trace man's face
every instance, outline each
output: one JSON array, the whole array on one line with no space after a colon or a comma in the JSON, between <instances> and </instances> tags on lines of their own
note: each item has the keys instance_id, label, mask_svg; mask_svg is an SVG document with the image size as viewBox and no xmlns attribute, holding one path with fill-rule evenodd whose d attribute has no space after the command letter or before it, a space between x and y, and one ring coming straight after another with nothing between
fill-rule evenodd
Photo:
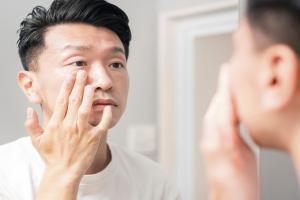
<instances>
[{"instance_id":1,"label":"man's face","mask_svg":"<svg viewBox=\"0 0 300 200\"><path fill-rule=\"evenodd\" d=\"M109 100L114 102L117 106L112 106L112 112L113 116L112 127L116 124L122 115L125 109L127 100L129 85L129 81L123 44L115 33L105 28L101 28L85 24L63 24L50 27L45 34L45 47L41 52L38 58L37 64L36 79L38 83L38 93L42 100L42 106L44 115L46 122L51 117L57 97L63 82L67 76L82 70L86 71L87 75L87 85L92 85L96 88L95 93L94 100ZM90 125L96 125L101 121L104 105L93 106L89 121Z\"/></svg>"},{"instance_id":2,"label":"man's face","mask_svg":"<svg viewBox=\"0 0 300 200\"><path fill-rule=\"evenodd\" d=\"M259 51L255 45L255 40L251 29L247 21L245 20L241 22L241 23L239 28L233 37L234 49L232 57L230 63L230 67L229 71L232 82L232 90L233 96L236 106L237 113L239 118L244 125L249 129L252 134L259 134L261 131L261 126L265 121L264 117L265 117L263 110L261 106L261 96L259 87L259 80L260 68L262 60L261 55Z\"/></svg>"}]
</instances>

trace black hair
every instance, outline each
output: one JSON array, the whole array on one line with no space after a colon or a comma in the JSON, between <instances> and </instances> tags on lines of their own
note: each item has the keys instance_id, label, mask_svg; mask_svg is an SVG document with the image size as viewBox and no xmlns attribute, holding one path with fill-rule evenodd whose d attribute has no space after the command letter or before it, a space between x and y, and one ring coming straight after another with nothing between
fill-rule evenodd
<instances>
[{"instance_id":1,"label":"black hair","mask_svg":"<svg viewBox=\"0 0 300 200\"><path fill-rule=\"evenodd\" d=\"M54 0L48 10L41 6L36 6L20 24L18 45L19 55L24 69L28 71L30 69L29 65L38 55L40 51L44 46L44 37L45 33L49 27L59 24L72 23L84 23L99 27L104 27L116 33L124 46L126 58L128 59L129 51L129 47L131 39L131 31L129 25L129 19L125 12L116 6L103 0Z\"/></svg>"},{"instance_id":2,"label":"black hair","mask_svg":"<svg viewBox=\"0 0 300 200\"><path fill-rule=\"evenodd\" d=\"M258 31L263 34L263 36L267 38L268 42L272 44L277 43L288 45L300 57L300 0L248 0L246 16L249 22L250 26L254 29L254 33Z\"/></svg>"}]
</instances>

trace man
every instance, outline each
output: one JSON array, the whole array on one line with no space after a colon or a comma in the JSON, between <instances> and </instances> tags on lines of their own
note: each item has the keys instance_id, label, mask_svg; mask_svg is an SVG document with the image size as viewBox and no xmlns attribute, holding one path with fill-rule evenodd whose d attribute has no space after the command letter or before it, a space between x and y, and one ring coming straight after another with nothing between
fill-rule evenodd
<instances>
[{"instance_id":1,"label":"man","mask_svg":"<svg viewBox=\"0 0 300 200\"><path fill-rule=\"evenodd\" d=\"M128 151L107 142L108 129L114 126L119 120L125 110L129 85L127 66L131 36L127 15L119 8L103 0L54 0L48 10L42 7L35 7L31 13L22 21L18 41L19 53L24 69L18 73L19 84L30 102L42 106L42 121L39 122L37 113L32 108L28 108L25 126L30 134L30 138L23 138L0 147L0 199L19 200L24 199L28 200L33 199L42 200L75 199L132 200L179 199L178 193L167 180L158 166L151 161L137 154Z\"/></svg>"},{"instance_id":2,"label":"man","mask_svg":"<svg viewBox=\"0 0 300 200\"><path fill-rule=\"evenodd\" d=\"M243 124L247 129L255 142L261 147L274 148L286 151L293 158L298 177L300 181L300 129L299 125L300 105L300 6L300 0L249 0L246 14L233 38L234 44L234 51L231 59L221 70L218 90L205 117L204 124L205 128L202 143L202 147L207 163L208 176L210 189L210 199L228 199L232 200L259 199L259 190L255 155L240 137L239 124Z\"/></svg>"}]
</instances>

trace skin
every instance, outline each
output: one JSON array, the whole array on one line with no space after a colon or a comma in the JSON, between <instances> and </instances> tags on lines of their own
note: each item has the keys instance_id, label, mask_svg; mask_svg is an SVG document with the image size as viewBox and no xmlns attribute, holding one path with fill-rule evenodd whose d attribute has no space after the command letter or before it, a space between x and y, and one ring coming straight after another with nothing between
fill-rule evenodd
<instances>
[{"instance_id":1,"label":"skin","mask_svg":"<svg viewBox=\"0 0 300 200\"><path fill-rule=\"evenodd\" d=\"M235 105L231 95L228 71L228 65L223 65L220 73L219 80L219 85L216 93L212 101L204 118L204 129L201 142L201 148L206 164L206 170L208 179L209 193L208 199L215 200L253 200L258 199L258 190L257 163L255 155L252 151L240 136L239 127L239 120L236 111Z\"/></svg>"},{"instance_id":2,"label":"skin","mask_svg":"<svg viewBox=\"0 0 300 200\"><path fill-rule=\"evenodd\" d=\"M255 156L248 146L242 141L239 135L238 124L241 123L247 128L251 136L257 144L261 147L273 148L285 151L291 155L294 161L298 176L300 179L300 161L299 148L300 134L299 119L300 103L299 58L291 48L284 44L274 44L269 41L268 38L258 31L252 28L246 18L241 23L239 28L233 36L234 49L232 57L224 68L223 66L220 74L219 87L204 120L204 135L201 142L202 151L207 163L210 199L259 199L259 185L258 181ZM263 41L268 45L259 48L258 41Z\"/></svg>"},{"instance_id":3,"label":"skin","mask_svg":"<svg viewBox=\"0 0 300 200\"><path fill-rule=\"evenodd\" d=\"M25 126L30 134L33 144L44 160L46 165L46 169L36 195L36 200L43 199L76 199L79 183L84 174L92 174L100 172L109 164L111 157L107 142L107 135L108 129L114 126L119 120L125 109L128 95L129 81L126 65L126 59L122 43L115 33L105 28L100 28L85 24L64 24L49 27L44 35L45 46L40 52L39 56L30 64L34 71L20 71L18 75L19 84L30 102L41 105L43 113L42 123L39 122L37 114L32 108L28 108Z\"/></svg>"}]
</instances>

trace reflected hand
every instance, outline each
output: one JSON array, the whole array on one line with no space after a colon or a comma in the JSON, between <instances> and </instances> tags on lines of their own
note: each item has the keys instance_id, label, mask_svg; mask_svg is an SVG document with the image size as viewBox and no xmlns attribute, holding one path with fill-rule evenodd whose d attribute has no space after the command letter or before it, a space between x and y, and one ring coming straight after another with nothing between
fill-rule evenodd
<instances>
[{"instance_id":1,"label":"reflected hand","mask_svg":"<svg viewBox=\"0 0 300 200\"><path fill-rule=\"evenodd\" d=\"M219 86L206 114L204 120L204 127L203 136L201 142L201 147L206 163L206 168L208 177L209 191L209 199L218 200L253 200L258 199L258 186L257 161L254 153L250 148L243 140L240 136L239 127L239 120L235 110L234 103L232 99L227 71L228 66L224 65L221 70L219 80Z\"/></svg>"}]
</instances>

